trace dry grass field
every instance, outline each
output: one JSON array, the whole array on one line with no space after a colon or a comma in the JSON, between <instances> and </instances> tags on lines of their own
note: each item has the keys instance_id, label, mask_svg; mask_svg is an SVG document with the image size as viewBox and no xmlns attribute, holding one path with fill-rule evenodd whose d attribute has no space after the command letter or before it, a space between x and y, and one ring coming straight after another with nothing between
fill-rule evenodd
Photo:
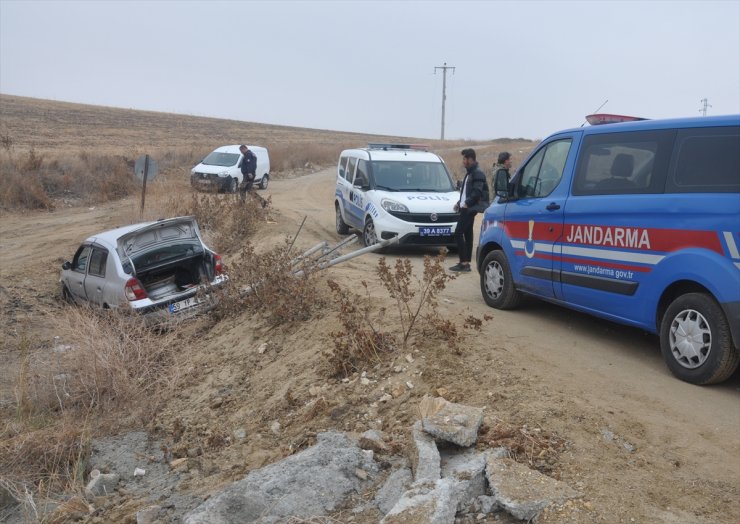
<instances>
[{"instance_id":1,"label":"dry grass field","mask_svg":"<svg viewBox=\"0 0 740 524\"><path fill-rule=\"evenodd\" d=\"M476 272L452 278L442 269L456 257L439 260L434 249L399 249L360 257L297 280L289 276L291 257L322 241L336 243L333 202L336 157L341 149L379 141L421 140L295 128L72 104L0 95L0 412L0 519L23 518L28 522L136 522L136 512L151 503L148 497L126 488L83 504L80 495L91 471L87 459L93 440L137 429L160 441L169 459L178 461L177 482L149 495L205 498L251 471L314 444L318 432L333 429L357 435L371 428L383 430L396 452L380 459L398 462L425 393L485 409L484 427L477 446L479 451L505 444L518 461L569 484L583 495L571 503L550 508L537 523L733 523L740 520L740 448L739 375L716 387L699 388L675 380L663 365L654 336L545 304L531 302L517 311L493 311L482 302ZM146 219L185 213L199 217L207 243L220 251L234 284L216 311L165 331L147 330L134 318L71 307L59 300L58 270L84 238L101 230ZM203 195L190 189L189 167L218 145L241 142L264 145L271 151L274 179L262 194L271 203L264 211L249 200L241 207L231 195ZM516 167L535 144L523 139L501 139L483 143L425 141L460 176L460 148L474 146L487 173L498 151L512 151ZM146 152L156 157L162 174L148 186L146 210L139 214L139 188L130 178L132 160ZM370 508L358 514L345 511L312 522L377 523L380 514ZM245 298L232 290L259 281L259 291ZM481 522L514 522L505 514L487 515ZM183 514L173 507L162 522L177 521ZM412 320L404 304L419 306L420 315Z\"/></svg>"}]
</instances>

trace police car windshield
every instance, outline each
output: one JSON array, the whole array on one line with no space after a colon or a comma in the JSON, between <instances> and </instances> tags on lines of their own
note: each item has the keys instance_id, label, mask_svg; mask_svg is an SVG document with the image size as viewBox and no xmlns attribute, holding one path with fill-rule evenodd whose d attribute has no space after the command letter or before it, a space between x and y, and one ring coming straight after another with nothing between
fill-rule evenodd
<instances>
[{"instance_id":1,"label":"police car windshield","mask_svg":"<svg viewBox=\"0 0 740 524\"><path fill-rule=\"evenodd\" d=\"M448 192L455 191L452 181L444 165L439 162L378 161L371 161L371 174L374 189L393 191Z\"/></svg>"},{"instance_id":2,"label":"police car windshield","mask_svg":"<svg viewBox=\"0 0 740 524\"><path fill-rule=\"evenodd\" d=\"M207 165L226 167L233 166L237 163L240 155L235 153L211 152L202 162L202 164Z\"/></svg>"}]
</instances>

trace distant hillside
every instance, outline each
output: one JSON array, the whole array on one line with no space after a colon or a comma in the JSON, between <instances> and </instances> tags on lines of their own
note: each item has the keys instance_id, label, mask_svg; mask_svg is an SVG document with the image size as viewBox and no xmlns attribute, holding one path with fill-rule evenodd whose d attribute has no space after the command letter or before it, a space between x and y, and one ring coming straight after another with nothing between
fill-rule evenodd
<instances>
[{"instance_id":1,"label":"distant hillside","mask_svg":"<svg viewBox=\"0 0 740 524\"><path fill-rule=\"evenodd\" d=\"M369 141L385 141L400 142L408 140L433 144L440 141L301 128L158 112L125 109L54 101L0 94L0 135L10 138L17 149L35 148L40 151L94 149L118 154L144 145L156 148L202 147L206 144L218 145L247 142L270 146L291 143L333 144L348 143L363 145Z\"/></svg>"}]
</instances>

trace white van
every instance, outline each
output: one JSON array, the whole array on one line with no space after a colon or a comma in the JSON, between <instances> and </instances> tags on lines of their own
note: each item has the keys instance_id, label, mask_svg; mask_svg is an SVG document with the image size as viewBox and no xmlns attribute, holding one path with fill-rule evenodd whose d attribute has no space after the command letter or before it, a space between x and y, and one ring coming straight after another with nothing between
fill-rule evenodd
<instances>
[{"instance_id":1,"label":"white van","mask_svg":"<svg viewBox=\"0 0 740 524\"><path fill-rule=\"evenodd\" d=\"M197 189L205 189L235 193L244 179L241 171L241 164L243 156L239 149L240 145L229 145L217 148L191 170L191 185ZM266 189L269 181L270 162L267 149L259 146L247 145L248 149L257 156L257 166L254 185L262 189Z\"/></svg>"},{"instance_id":2,"label":"white van","mask_svg":"<svg viewBox=\"0 0 740 524\"><path fill-rule=\"evenodd\" d=\"M351 228L361 231L365 247L398 235L400 244L429 245L455 245L454 232L459 215L453 208L459 199L459 194L443 161L438 155L427 151L425 146L394 144L370 144L367 148L346 150L341 153L338 163L335 196L336 229L339 234L347 234Z\"/></svg>"}]
</instances>

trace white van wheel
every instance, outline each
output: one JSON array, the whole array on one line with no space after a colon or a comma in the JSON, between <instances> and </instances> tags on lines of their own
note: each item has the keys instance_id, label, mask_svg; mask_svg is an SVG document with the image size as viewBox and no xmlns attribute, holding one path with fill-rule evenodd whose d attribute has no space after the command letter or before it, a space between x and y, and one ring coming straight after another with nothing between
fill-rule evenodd
<instances>
[{"instance_id":1,"label":"white van wheel","mask_svg":"<svg viewBox=\"0 0 740 524\"><path fill-rule=\"evenodd\" d=\"M368 247L378 243L377 233L372 219L368 218L363 229L363 233L362 237L364 246Z\"/></svg>"},{"instance_id":2,"label":"white van wheel","mask_svg":"<svg viewBox=\"0 0 740 524\"><path fill-rule=\"evenodd\" d=\"M232 193L236 193L238 189L238 182L236 178L230 177L227 186L227 192Z\"/></svg>"},{"instance_id":3,"label":"white van wheel","mask_svg":"<svg viewBox=\"0 0 740 524\"><path fill-rule=\"evenodd\" d=\"M265 189L267 189L269 181L269 176L268 174L264 174L260 182L259 187L264 190Z\"/></svg>"},{"instance_id":4,"label":"white van wheel","mask_svg":"<svg viewBox=\"0 0 740 524\"><path fill-rule=\"evenodd\" d=\"M696 384L709 384L721 382L732 375L740 362L740 353L733 347L729 325L722 309L712 296L704 293L687 293L676 298L668 307L661 322L660 337L661 350L663 357L672 373L682 380Z\"/></svg>"}]
</instances>

